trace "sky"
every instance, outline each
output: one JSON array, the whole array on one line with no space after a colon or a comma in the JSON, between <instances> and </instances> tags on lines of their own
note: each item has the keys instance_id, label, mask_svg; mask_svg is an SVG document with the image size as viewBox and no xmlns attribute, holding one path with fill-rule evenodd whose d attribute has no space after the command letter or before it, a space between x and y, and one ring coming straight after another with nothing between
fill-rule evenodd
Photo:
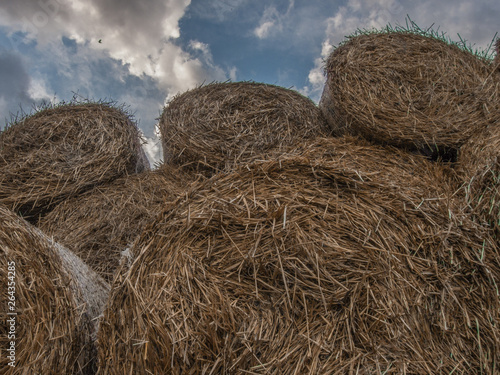
<instances>
[{"instance_id":1,"label":"sky","mask_svg":"<svg viewBox=\"0 0 500 375\"><path fill-rule=\"evenodd\" d=\"M421 28L437 30L453 40L465 40L474 48L485 51L500 30L500 1L492 0L219 0L0 0L0 129L21 111L28 113L43 101L55 103L72 99L109 100L125 105L134 116L147 141L145 148L151 161L156 162L161 158L161 147L156 135L157 120L165 104L177 95L202 84L217 81L252 81L269 83L296 90L318 102L325 82L324 62L333 49L358 29L379 29L388 25L405 25L409 18Z\"/></svg>"}]
</instances>

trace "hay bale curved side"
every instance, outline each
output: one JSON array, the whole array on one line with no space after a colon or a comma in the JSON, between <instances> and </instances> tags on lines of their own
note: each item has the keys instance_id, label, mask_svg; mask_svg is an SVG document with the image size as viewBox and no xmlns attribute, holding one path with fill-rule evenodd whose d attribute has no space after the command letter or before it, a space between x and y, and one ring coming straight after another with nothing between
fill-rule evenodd
<instances>
[{"instance_id":1,"label":"hay bale curved side","mask_svg":"<svg viewBox=\"0 0 500 375\"><path fill-rule=\"evenodd\" d=\"M499 359L499 339L495 333L499 322L499 300L492 283L500 281L499 252L486 252L483 261L477 262L477 252L483 242L461 217L459 226L449 217L446 192L440 184L445 181L440 170L424 159L342 140L323 140L297 150L279 160L255 163L226 175L218 175L169 206L133 245L132 252L135 260L128 272L115 282L99 333L99 374L147 373L190 374L223 373L307 374L347 373L354 368L366 373L392 372L433 373L482 369L488 374Z\"/></svg>"},{"instance_id":2,"label":"hay bale curved side","mask_svg":"<svg viewBox=\"0 0 500 375\"><path fill-rule=\"evenodd\" d=\"M55 374L91 374L95 372L96 359L95 342L98 322L97 318L103 311L109 292L109 285L92 271L77 257L68 250L51 240L43 233L4 207L0 205L0 271L1 299L3 308L0 312L0 343L4 354L10 346L10 341L15 341L15 368L7 364L12 361L3 354L0 359L0 366L7 375L26 373ZM10 338L8 333L14 334L15 338ZM8 315L9 311L18 315Z\"/></svg>"},{"instance_id":3,"label":"hay bale curved side","mask_svg":"<svg viewBox=\"0 0 500 375\"><path fill-rule=\"evenodd\" d=\"M457 163L457 169L462 179L465 203L473 217L480 223L494 230L500 237L500 118L496 124L471 137L469 141L460 148Z\"/></svg>"},{"instance_id":4,"label":"hay bale curved side","mask_svg":"<svg viewBox=\"0 0 500 375\"><path fill-rule=\"evenodd\" d=\"M0 135L0 203L28 218L46 213L56 204L66 198L78 194L95 186L122 176L149 169L149 163L141 155L141 139L137 128L125 112L106 103L92 103L78 104L74 103L45 109L10 125Z\"/></svg>"},{"instance_id":5,"label":"hay bale curved side","mask_svg":"<svg viewBox=\"0 0 500 375\"><path fill-rule=\"evenodd\" d=\"M92 190L71 199L66 200L54 208L50 213L40 220L39 227L57 241L70 249L86 262L90 267L110 283L119 264L122 252L162 210L166 201L175 199L187 182L185 175L177 169L169 166L162 166L158 169L118 179L108 184L101 185Z\"/></svg>"},{"instance_id":6,"label":"hay bale curved side","mask_svg":"<svg viewBox=\"0 0 500 375\"><path fill-rule=\"evenodd\" d=\"M174 98L165 108L159 122L165 162L213 171L231 169L234 165L265 157L270 151L282 149L298 141L328 134L326 123L317 106L309 99L292 90L268 84L248 82L235 82L233 83L212 83L186 92Z\"/></svg>"},{"instance_id":7,"label":"hay bale curved side","mask_svg":"<svg viewBox=\"0 0 500 375\"><path fill-rule=\"evenodd\" d=\"M455 161L458 148L473 134L495 121L500 115L500 100L498 86L492 74L492 67L489 61L434 36L407 31L363 33L352 37L330 54L326 66L327 79L320 106L336 134L357 134L381 144L388 144L421 152L434 158L442 157Z\"/></svg>"}]
</instances>

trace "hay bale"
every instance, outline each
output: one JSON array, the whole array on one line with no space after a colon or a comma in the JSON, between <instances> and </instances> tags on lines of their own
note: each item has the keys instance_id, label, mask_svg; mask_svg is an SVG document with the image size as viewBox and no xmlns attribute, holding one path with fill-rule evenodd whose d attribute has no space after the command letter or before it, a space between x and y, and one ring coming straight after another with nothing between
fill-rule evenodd
<instances>
[{"instance_id":1,"label":"hay bale","mask_svg":"<svg viewBox=\"0 0 500 375\"><path fill-rule=\"evenodd\" d=\"M145 226L160 213L166 201L175 199L187 181L184 175L174 167L163 166L158 169L118 179L108 184L101 185L92 190L71 199L66 200L54 208L50 213L40 220L39 225L43 231L53 237L57 241L70 249L87 263L90 267L107 281L112 281L113 275L119 265L121 254L128 245L141 233Z\"/></svg>"},{"instance_id":2,"label":"hay bale","mask_svg":"<svg viewBox=\"0 0 500 375\"><path fill-rule=\"evenodd\" d=\"M474 226L448 205L447 181L443 169L420 157L342 139L330 139L310 143L277 160L258 162L238 169L232 173L219 175L195 188L186 196L171 204L139 238L131 249L134 261L128 273L116 279L99 332L99 374L150 373L179 374L293 374L396 373L477 373L492 374L500 358L498 329L500 309L497 285L500 281L499 254L492 241L479 237ZM484 239L486 249L480 257Z\"/></svg>"},{"instance_id":3,"label":"hay bale","mask_svg":"<svg viewBox=\"0 0 500 375\"><path fill-rule=\"evenodd\" d=\"M316 105L309 99L295 91L272 85L249 82L236 82L232 83L214 83L188 91L174 98L165 108L159 122L165 162L180 165L187 165L195 169L207 170L211 172L231 169L234 165L265 157L271 152L278 150L304 139L308 139L328 133L326 123Z\"/></svg>"},{"instance_id":4,"label":"hay bale","mask_svg":"<svg viewBox=\"0 0 500 375\"><path fill-rule=\"evenodd\" d=\"M143 153L138 129L125 112L106 103L74 103L45 109L24 118L8 126L6 130L0 134L0 203L28 218L34 218L47 212L57 203L71 196L78 194L95 186L122 176L149 169L149 164Z\"/></svg>"},{"instance_id":5,"label":"hay bale","mask_svg":"<svg viewBox=\"0 0 500 375\"><path fill-rule=\"evenodd\" d=\"M491 126L471 137L469 141L460 148L458 156L457 167L465 195L464 200L468 210L479 223L493 229L500 237L500 121L495 126Z\"/></svg>"},{"instance_id":6,"label":"hay bale","mask_svg":"<svg viewBox=\"0 0 500 375\"><path fill-rule=\"evenodd\" d=\"M420 152L435 159L440 158L454 161L459 147L472 135L496 121L500 115L498 82L492 76L492 67L490 61L435 36L411 31L390 31L354 35L331 53L326 64L327 80L320 106L335 134L358 134L377 143L393 145Z\"/></svg>"},{"instance_id":7,"label":"hay bale","mask_svg":"<svg viewBox=\"0 0 500 375\"><path fill-rule=\"evenodd\" d=\"M108 296L109 286L77 257L68 250L56 243L40 231L4 207L0 205L0 292L2 304L0 311L0 343L2 350L0 365L3 374L95 374L95 341L97 329L97 318L102 312ZM12 340L15 344L15 368L8 364L14 359L9 357ZM8 337L11 333L16 337Z\"/></svg>"}]
</instances>

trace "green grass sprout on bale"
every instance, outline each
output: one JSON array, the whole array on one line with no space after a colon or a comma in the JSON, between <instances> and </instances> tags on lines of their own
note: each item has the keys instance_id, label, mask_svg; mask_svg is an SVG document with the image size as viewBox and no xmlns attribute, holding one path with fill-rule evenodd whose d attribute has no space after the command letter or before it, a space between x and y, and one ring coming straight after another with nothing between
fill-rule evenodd
<instances>
[{"instance_id":1,"label":"green grass sprout on bale","mask_svg":"<svg viewBox=\"0 0 500 375\"><path fill-rule=\"evenodd\" d=\"M329 56L325 68L327 80L320 103L320 107L336 135L346 133L360 135L379 144L396 146L421 153L433 159L456 161L459 148L474 134L495 123L500 115L498 81L494 69L491 44L486 50L473 49L463 38L456 42L451 41L445 34L431 28L421 29L410 19L405 26L388 26L380 30L359 30L342 42Z\"/></svg>"},{"instance_id":2,"label":"green grass sprout on bale","mask_svg":"<svg viewBox=\"0 0 500 375\"><path fill-rule=\"evenodd\" d=\"M84 101L46 105L34 113L17 118L0 135L0 202L25 217L36 221L39 216L46 213L62 200L74 196L95 186L129 174L133 174L149 168L149 163L143 151L139 131L130 114L112 102L99 102Z\"/></svg>"}]
</instances>

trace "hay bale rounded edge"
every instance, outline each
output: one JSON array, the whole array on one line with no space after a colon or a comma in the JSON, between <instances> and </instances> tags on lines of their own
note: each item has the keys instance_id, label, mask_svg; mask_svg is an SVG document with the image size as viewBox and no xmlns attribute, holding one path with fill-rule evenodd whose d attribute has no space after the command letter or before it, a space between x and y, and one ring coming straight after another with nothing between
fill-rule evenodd
<instances>
[{"instance_id":1,"label":"hay bale rounded edge","mask_svg":"<svg viewBox=\"0 0 500 375\"><path fill-rule=\"evenodd\" d=\"M271 152L282 149L296 142L328 134L328 129L319 109L311 100L292 90L273 85L250 82L233 82L229 83L214 83L199 87L177 96L166 106L160 119L159 126L162 140L165 163L173 163L211 172L231 169L236 165L264 158Z\"/></svg>"},{"instance_id":2,"label":"hay bale rounded edge","mask_svg":"<svg viewBox=\"0 0 500 375\"><path fill-rule=\"evenodd\" d=\"M479 373L492 374L500 358L498 330L500 305L496 287L500 281L499 254L494 242L482 237L472 223L450 207L446 179L441 168L421 157L342 139L314 141L276 160L255 163L214 177L168 207L134 244L132 251L134 261L128 272L115 281L99 332L99 374L148 373L180 374L239 373L268 374L322 374L347 373L355 369L365 373ZM479 262L477 256L485 241L486 250Z\"/></svg>"},{"instance_id":3,"label":"hay bale rounded edge","mask_svg":"<svg viewBox=\"0 0 500 375\"><path fill-rule=\"evenodd\" d=\"M35 218L48 212L57 203L71 196L78 194L95 186L122 176L149 169L149 164L142 149L139 131L128 114L108 103L71 103L44 109L9 125L0 135L0 203L28 218Z\"/></svg>"},{"instance_id":4,"label":"hay bale rounded edge","mask_svg":"<svg viewBox=\"0 0 500 375\"><path fill-rule=\"evenodd\" d=\"M110 283L119 264L122 253L142 231L146 225L158 215L168 200L173 200L180 194L182 187L188 183L186 177L179 169L164 165L158 169L118 179L108 184L104 184L74 198L66 200L57 206L37 224L46 233L81 257L91 268Z\"/></svg>"},{"instance_id":5,"label":"hay bale rounded edge","mask_svg":"<svg viewBox=\"0 0 500 375\"><path fill-rule=\"evenodd\" d=\"M491 61L433 35L422 35L421 31L382 31L355 35L351 37L332 52L326 64L327 79L320 107L336 135L346 133L360 135L377 143L397 146L420 152L433 158L442 158L454 161L459 147L477 132L496 121L500 114L498 82L492 73L493 65Z\"/></svg>"},{"instance_id":6,"label":"hay bale rounded edge","mask_svg":"<svg viewBox=\"0 0 500 375\"><path fill-rule=\"evenodd\" d=\"M500 117L495 125L487 128L471 137L469 141L459 149L457 164L457 170L460 177L464 194L464 202L470 213L479 223L494 230L500 238Z\"/></svg>"},{"instance_id":7,"label":"hay bale rounded edge","mask_svg":"<svg viewBox=\"0 0 500 375\"><path fill-rule=\"evenodd\" d=\"M3 374L9 375L20 374L69 374L89 375L95 373L96 358L95 343L98 322L97 318L103 311L109 292L109 285L93 272L76 256L3 206L0 207L0 292L2 307L0 311L0 343L2 350L0 365Z\"/></svg>"}]
</instances>

